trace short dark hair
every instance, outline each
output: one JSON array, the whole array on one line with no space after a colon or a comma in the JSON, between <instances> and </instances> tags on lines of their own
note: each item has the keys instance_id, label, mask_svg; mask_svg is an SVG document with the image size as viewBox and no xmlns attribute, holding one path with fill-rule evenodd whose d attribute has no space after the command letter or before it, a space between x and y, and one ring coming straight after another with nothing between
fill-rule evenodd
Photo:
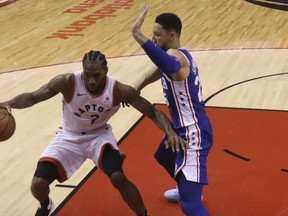
<instances>
[{"instance_id":1,"label":"short dark hair","mask_svg":"<svg viewBox=\"0 0 288 216\"><path fill-rule=\"evenodd\" d=\"M162 25L163 29L167 31L174 31L180 35L181 35L182 25L181 19L175 14L171 13L163 13L156 17L155 22L161 25Z\"/></svg>"},{"instance_id":2,"label":"short dark hair","mask_svg":"<svg viewBox=\"0 0 288 216\"><path fill-rule=\"evenodd\" d=\"M86 53L85 54L82 61L83 64L85 60L94 62L99 61L102 65L103 66L107 67L107 61L105 55L99 51L97 51L91 50L90 52Z\"/></svg>"}]
</instances>

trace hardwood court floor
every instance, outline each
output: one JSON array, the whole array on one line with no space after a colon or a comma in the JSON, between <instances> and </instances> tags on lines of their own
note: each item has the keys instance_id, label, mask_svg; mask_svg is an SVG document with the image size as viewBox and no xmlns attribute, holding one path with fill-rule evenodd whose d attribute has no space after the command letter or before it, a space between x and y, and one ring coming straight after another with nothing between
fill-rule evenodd
<instances>
[{"instance_id":1,"label":"hardwood court floor","mask_svg":"<svg viewBox=\"0 0 288 216\"><path fill-rule=\"evenodd\" d=\"M87 1L79 0L57 2L50 0L43 1L31 0L22 0L1 8L0 22L1 26L0 44L2 61L0 67L0 72L69 62L81 59L84 53L91 49L100 49L110 57L144 53L130 35L129 27L138 15L144 3L149 4L150 10L142 29L147 35L151 35L152 25L157 14L169 11L179 14L183 21L182 45L190 49L233 48L288 48L288 42L287 36L288 30L288 12L255 5L244 0L220 0L211 4L210 0L193 1L185 0L177 1L149 0L145 1L121 0L110 0L88 1L96 3L87 3Z\"/></svg>"},{"instance_id":2,"label":"hardwood court floor","mask_svg":"<svg viewBox=\"0 0 288 216\"><path fill-rule=\"evenodd\" d=\"M288 11L254 4L258 1L230 0L210 1L206 0L197 1L183 0L179 1L147 0L150 10L142 30L150 36L155 15L169 11L177 13L183 20L182 46L189 50L198 64L203 88L203 94L208 106L239 108L246 108L287 111L288 73ZM132 84L143 75L150 62L129 33L129 26L139 13L144 2L129 0L100 0L88 6L88 1L79 0L67 1L51 1L22 0L0 8L0 55L1 59L0 70L0 101L7 100L20 93L34 90L59 73L66 73L81 69L81 61L83 54L93 49L98 49L105 53L108 59L109 73L122 82ZM0 144L0 216L33 215L38 205L30 193L29 188L39 155L49 143L61 121L61 96L56 97L26 110L12 110L17 122L16 133L11 139ZM120 139L141 115L131 108L128 115L126 110L122 109L111 120L116 137ZM164 103L160 83L155 83L143 90L142 94L153 103ZM57 207L74 188L55 187L56 182L51 185L51 196ZM74 186L79 184L94 166L88 160L81 169L69 180L64 184ZM267 3L285 6L285 1L261 1ZM267 127L272 127L271 122L267 122Z\"/></svg>"}]
</instances>

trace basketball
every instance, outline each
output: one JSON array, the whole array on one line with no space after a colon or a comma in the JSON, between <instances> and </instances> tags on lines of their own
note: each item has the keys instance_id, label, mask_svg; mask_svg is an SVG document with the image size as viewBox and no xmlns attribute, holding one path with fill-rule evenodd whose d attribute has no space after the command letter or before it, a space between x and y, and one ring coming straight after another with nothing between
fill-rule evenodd
<instances>
[{"instance_id":1,"label":"basketball","mask_svg":"<svg viewBox=\"0 0 288 216\"><path fill-rule=\"evenodd\" d=\"M7 111L6 109L2 108L0 108L0 142L7 140L14 134L16 127L16 123L14 118L12 114Z\"/></svg>"}]
</instances>

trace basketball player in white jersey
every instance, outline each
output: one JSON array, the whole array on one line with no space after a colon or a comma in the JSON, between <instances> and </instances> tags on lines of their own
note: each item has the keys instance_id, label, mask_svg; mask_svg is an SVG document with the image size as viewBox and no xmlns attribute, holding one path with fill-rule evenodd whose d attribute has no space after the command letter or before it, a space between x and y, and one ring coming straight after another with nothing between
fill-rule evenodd
<instances>
[{"instance_id":1,"label":"basketball player in white jersey","mask_svg":"<svg viewBox=\"0 0 288 216\"><path fill-rule=\"evenodd\" d=\"M170 201L176 200L180 202L182 210L187 216L208 216L209 214L207 210L202 203L202 192L204 184L208 184L206 164L208 154L213 144L213 137L211 124L205 112L205 106L202 97L202 89L197 67L192 57L187 50L181 48L180 41L180 36L182 27L182 23L178 16L172 13L164 13L156 17L153 29L153 36L151 41L140 31L149 7L145 5L141 13L135 22L131 26L130 30L134 38L138 42L155 65L146 75L135 87L139 91L147 85L159 79L161 79L164 94L172 119L173 126L177 133L187 141L190 146L185 150L179 149L177 152L166 150L164 143L167 137L164 138L154 156L159 162L177 182L177 189L168 191L163 195Z\"/></svg>"},{"instance_id":2,"label":"basketball player in white jersey","mask_svg":"<svg viewBox=\"0 0 288 216\"><path fill-rule=\"evenodd\" d=\"M83 71L72 73L58 75L34 92L21 94L6 102L0 103L0 107L6 107L10 112L12 108L21 109L29 107L46 100L60 93L63 95L63 110L62 127L58 129L55 137L41 155L31 185L31 191L33 195L40 203L35 216L48 216L54 206L49 196L49 185L56 179L60 182L64 182L89 158L109 177L112 184L120 193L123 199L134 213L139 216L144 216L148 215L140 194L135 185L127 179L122 169L123 156L119 149L111 127L107 122L116 113L120 106L119 103L126 103L130 104L135 108L153 120L168 136L167 148L171 145L176 148L185 148L186 142L178 136L173 129L169 120L161 111L157 110L133 88L117 81L112 77L107 75L108 69L105 55L98 51L91 51L83 56Z\"/></svg>"}]
</instances>

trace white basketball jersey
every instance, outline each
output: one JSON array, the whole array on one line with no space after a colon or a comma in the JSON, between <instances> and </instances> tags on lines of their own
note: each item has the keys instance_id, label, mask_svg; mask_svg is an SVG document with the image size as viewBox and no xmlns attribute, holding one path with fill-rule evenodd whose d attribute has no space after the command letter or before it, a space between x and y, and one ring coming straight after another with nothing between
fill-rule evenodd
<instances>
[{"instance_id":1,"label":"white basketball jersey","mask_svg":"<svg viewBox=\"0 0 288 216\"><path fill-rule=\"evenodd\" d=\"M68 102L63 98L63 111L62 126L63 130L71 132L87 132L92 131L101 127L105 125L112 116L117 112L120 107L120 104L115 104L114 98L115 92L115 85L116 81L113 77L107 76L106 84L105 88L101 94L94 96L89 93L85 86L83 78L82 71L74 72L74 91L73 95L72 100Z\"/></svg>"}]
</instances>

